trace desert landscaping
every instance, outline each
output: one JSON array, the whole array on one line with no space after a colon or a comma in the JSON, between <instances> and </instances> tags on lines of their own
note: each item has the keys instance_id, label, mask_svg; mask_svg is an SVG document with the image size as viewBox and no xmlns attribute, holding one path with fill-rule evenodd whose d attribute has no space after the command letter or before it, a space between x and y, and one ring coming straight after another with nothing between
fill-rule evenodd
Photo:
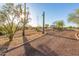
<instances>
[{"instance_id":1,"label":"desert landscaping","mask_svg":"<svg viewBox=\"0 0 79 59\"><path fill-rule=\"evenodd\" d=\"M1 4L0 9L0 56L79 56L79 46L78 48L79 44L79 11L78 7L73 7L77 4L29 4L23 3L22 4L18 3L17 4L11 3L4 3L6 4ZM60 7L62 6L63 8L61 8L58 10L57 10L60 5ZM66 7L64 9L63 5ZM58 18L60 20L57 20L57 16ZM41 7L38 9L36 8ZM48 6L46 7L45 5L46 5ZM45 11L43 10L44 8L45 10ZM52 18L53 15L53 20ZM56 9L55 7L56 5ZM42 14L41 12L42 10ZM48 7L48 10L47 8Z\"/></svg>"},{"instance_id":2,"label":"desert landscaping","mask_svg":"<svg viewBox=\"0 0 79 59\"><path fill-rule=\"evenodd\" d=\"M16 55L19 56L25 55L32 56L49 56L47 55L53 56L66 55L64 56L68 55L72 56L70 55L79 55L79 51L78 53L79 49L78 47L79 41L77 40L76 39L74 35L75 31L70 31L66 30L59 32L61 31L52 31L52 29L49 30L47 30L46 34L42 34L41 32L36 32L32 30L28 31L30 33L27 33L27 31L26 32L27 34L26 33L26 38L27 38L25 41L23 40L21 35L21 31L18 31L15 35L13 39L13 41L9 42L8 43L8 39L6 40L5 41L6 38L2 36L0 38L0 55L11 56L9 55L16 56Z\"/></svg>"}]
</instances>

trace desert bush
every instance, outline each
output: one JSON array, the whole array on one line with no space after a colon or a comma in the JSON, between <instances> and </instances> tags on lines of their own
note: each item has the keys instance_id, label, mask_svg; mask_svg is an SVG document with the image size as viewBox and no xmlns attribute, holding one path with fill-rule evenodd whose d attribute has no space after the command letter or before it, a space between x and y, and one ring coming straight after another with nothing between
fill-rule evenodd
<instances>
[{"instance_id":1,"label":"desert bush","mask_svg":"<svg viewBox=\"0 0 79 59\"><path fill-rule=\"evenodd\" d=\"M63 20L58 20L60 21L56 21L55 24L55 28L59 30L63 30L64 23Z\"/></svg>"},{"instance_id":2,"label":"desert bush","mask_svg":"<svg viewBox=\"0 0 79 59\"><path fill-rule=\"evenodd\" d=\"M49 26L49 24L45 24L45 25L46 30Z\"/></svg>"},{"instance_id":3,"label":"desert bush","mask_svg":"<svg viewBox=\"0 0 79 59\"><path fill-rule=\"evenodd\" d=\"M42 28L39 26L38 26L35 28L37 32L38 32L42 31L40 29Z\"/></svg>"},{"instance_id":4,"label":"desert bush","mask_svg":"<svg viewBox=\"0 0 79 59\"><path fill-rule=\"evenodd\" d=\"M1 26L0 27L0 35L5 35L2 33L2 29L3 30Z\"/></svg>"},{"instance_id":5,"label":"desert bush","mask_svg":"<svg viewBox=\"0 0 79 59\"><path fill-rule=\"evenodd\" d=\"M76 27L70 26L66 28L69 30L72 30Z\"/></svg>"},{"instance_id":6,"label":"desert bush","mask_svg":"<svg viewBox=\"0 0 79 59\"><path fill-rule=\"evenodd\" d=\"M12 40L14 35L18 28L16 25L17 24L12 23L14 24L11 23L10 25L8 24L7 24L3 26L1 26L0 31L1 33L5 35L11 40ZM12 26L11 27L11 25L12 25Z\"/></svg>"}]
</instances>

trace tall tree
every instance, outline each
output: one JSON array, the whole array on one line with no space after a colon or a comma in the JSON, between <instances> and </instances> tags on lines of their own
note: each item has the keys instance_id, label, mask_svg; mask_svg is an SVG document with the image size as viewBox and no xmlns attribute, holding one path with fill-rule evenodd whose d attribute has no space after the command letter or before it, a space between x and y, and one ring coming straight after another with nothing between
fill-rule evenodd
<instances>
[{"instance_id":1,"label":"tall tree","mask_svg":"<svg viewBox=\"0 0 79 59\"><path fill-rule=\"evenodd\" d=\"M22 18L21 16L21 21L23 25L22 28L22 34L24 38L25 34L25 28L28 22L30 21L28 20L32 18L29 18L29 8L26 8L26 3L24 3L23 7L24 5L24 10L22 10L22 5L20 5L20 11Z\"/></svg>"},{"instance_id":2,"label":"tall tree","mask_svg":"<svg viewBox=\"0 0 79 59\"><path fill-rule=\"evenodd\" d=\"M71 22L75 23L75 24L79 25L79 9L76 9L78 10L74 10L76 11L74 12L70 14L69 13L68 21Z\"/></svg>"},{"instance_id":3,"label":"tall tree","mask_svg":"<svg viewBox=\"0 0 79 59\"><path fill-rule=\"evenodd\" d=\"M0 11L0 20L3 21L4 21L4 24L3 22L1 26L2 28L1 27L0 31L4 34L10 39L11 42L12 40L14 35L18 28L18 26L20 22L20 17L19 19L20 15L18 14L20 14L19 10L16 5L15 5L12 3L8 3L4 5L3 5L1 10Z\"/></svg>"},{"instance_id":4,"label":"tall tree","mask_svg":"<svg viewBox=\"0 0 79 59\"><path fill-rule=\"evenodd\" d=\"M78 25L79 27L79 9L76 9L73 13L69 14L68 21L71 22L72 22ZM79 33L76 33L75 35L78 40L79 38Z\"/></svg>"},{"instance_id":5,"label":"tall tree","mask_svg":"<svg viewBox=\"0 0 79 59\"><path fill-rule=\"evenodd\" d=\"M23 30L22 28L23 32L22 31L23 38L25 35L25 27L26 21L25 23L26 19L26 3L24 3L24 14L23 25Z\"/></svg>"}]
</instances>

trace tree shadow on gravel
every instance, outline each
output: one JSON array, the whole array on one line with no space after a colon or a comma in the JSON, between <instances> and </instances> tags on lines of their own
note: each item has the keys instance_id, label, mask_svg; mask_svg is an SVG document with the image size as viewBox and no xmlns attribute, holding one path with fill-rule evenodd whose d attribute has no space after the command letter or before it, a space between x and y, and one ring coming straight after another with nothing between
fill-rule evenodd
<instances>
[{"instance_id":1,"label":"tree shadow on gravel","mask_svg":"<svg viewBox=\"0 0 79 59\"><path fill-rule=\"evenodd\" d=\"M33 40L29 42L26 37L23 37L23 44L20 45L16 47L10 49L4 52L7 53L16 49L23 46L25 50L25 53L21 56L45 56L45 54L31 46L30 42L34 41L44 36L41 36L41 37L34 39Z\"/></svg>"},{"instance_id":2,"label":"tree shadow on gravel","mask_svg":"<svg viewBox=\"0 0 79 59\"><path fill-rule=\"evenodd\" d=\"M42 44L38 46L38 49L42 51L42 53L43 53L47 56L58 56L58 54L54 51L53 51L47 46Z\"/></svg>"},{"instance_id":3,"label":"tree shadow on gravel","mask_svg":"<svg viewBox=\"0 0 79 59\"><path fill-rule=\"evenodd\" d=\"M25 54L24 56L44 56L44 54L38 50L32 47L30 43L26 44L24 44ZM23 41L24 43L28 41L26 37L23 37Z\"/></svg>"},{"instance_id":4,"label":"tree shadow on gravel","mask_svg":"<svg viewBox=\"0 0 79 59\"><path fill-rule=\"evenodd\" d=\"M36 48L38 49L33 48L29 42L28 44L26 44L24 45L25 51L25 55L30 56L57 56L58 54L54 51L50 51L52 50L48 47L44 45L40 45ZM27 40L26 36L25 38L24 36L23 41L26 42ZM40 51L40 49L41 49L41 50Z\"/></svg>"},{"instance_id":5,"label":"tree shadow on gravel","mask_svg":"<svg viewBox=\"0 0 79 59\"><path fill-rule=\"evenodd\" d=\"M13 48L6 51L4 52L6 53L14 50L15 49L19 48L19 47L23 46L25 50L25 53L21 56L58 56L58 54L54 51L51 50L48 46L44 45L40 45L36 48L33 47L30 43L30 41L29 43L27 37L23 37L23 44L22 44L18 46ZM37 40L42 37L44 36L42 36L38 38L31 41L31 42Z\"/></svg>"},{"instance_id":6,"label":"tree shadow on gravel","mask_svg":"<svg viewBox=\"0 0 79 59\"><path fill-rule=\"evenodd\" d=\"M11 42L12 41L9 41L7 42L0 47L0 52L1 50L0 55L5 56L5 50L6 52L8 48Z\"/></svg>"}]
</instances>

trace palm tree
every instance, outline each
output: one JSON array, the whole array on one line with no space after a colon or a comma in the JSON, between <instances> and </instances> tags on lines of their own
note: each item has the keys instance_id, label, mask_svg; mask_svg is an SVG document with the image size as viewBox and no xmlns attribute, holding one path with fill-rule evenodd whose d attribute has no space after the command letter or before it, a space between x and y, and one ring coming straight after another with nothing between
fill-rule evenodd
<instances>
[{"instance_id":1,"label":"palm tree","mask_svg":"<svg viewBox=\"0 0 79 59\"><path fill-rule=\"evenodd\" d=\"M79 27L79 9L76 9L74 13L69 14L68 21L68 22L72 22L78 25ZM79 39L78 35L79 35L78 31L75 35L76 38Z\"/></svg>"}]
</instances>

